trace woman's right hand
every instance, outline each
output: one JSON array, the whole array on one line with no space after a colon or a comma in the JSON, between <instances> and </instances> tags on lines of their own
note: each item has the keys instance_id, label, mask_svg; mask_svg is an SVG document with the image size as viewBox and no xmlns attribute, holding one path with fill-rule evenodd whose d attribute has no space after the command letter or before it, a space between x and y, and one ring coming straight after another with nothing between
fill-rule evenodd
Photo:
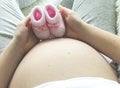
<instances>
[{"instance_id":1,"label":"woman's right hand","mask_svg":"<svg viewBox=\"0 0 120 88\"><path fill-rule=\"evenodd\" d=\"M16 31L14 36L14 40L18 42L19 43L19 47L22 47L21 50L22 48L25 54L30 51L30 49L34 47L39 41L39 40L35 35L33 32L31 25L31 21L30 16L25 17L18 25L17 24Z\"/></svg>"},{"instance_id":2,"label":"woman's right hand","mask_svg":"<svg viewBox=\"0 0 120 88\"><path fill-rule=\"evenodd\" d=\"M83 23L84 23L77 14L78 13L76 13L73 11L62 6L59 6L59 9L64 21L66 28L66 32L65 37L67 37L75 39L80 39L82 32L81 34L81 30L83 29Z\"/></svg>"}]
</instances>

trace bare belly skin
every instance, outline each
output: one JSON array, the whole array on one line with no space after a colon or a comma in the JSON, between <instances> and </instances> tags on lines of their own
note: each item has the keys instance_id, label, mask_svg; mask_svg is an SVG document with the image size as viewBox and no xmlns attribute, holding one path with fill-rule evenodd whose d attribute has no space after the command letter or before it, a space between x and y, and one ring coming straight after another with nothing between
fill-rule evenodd
<instances>
[{"instance_id":1,"label":"bare belly skin","mask_svg":"<svg viewBox=\"0 0 120 88\"><path fill-rule=\"evenodd\" d=\"M100 54L94 49L90 46L80 41L66 38L67 39L61 38L63 39L58 39L46 41L40 43L33 48L23 59L16 70L12 79L10 83L9 88L32 88L43 83L52 81L59 80L67 79L77 77L100 77L117 81L117 77L114 71L113 70Z\"/></svg>"}]
</instances>

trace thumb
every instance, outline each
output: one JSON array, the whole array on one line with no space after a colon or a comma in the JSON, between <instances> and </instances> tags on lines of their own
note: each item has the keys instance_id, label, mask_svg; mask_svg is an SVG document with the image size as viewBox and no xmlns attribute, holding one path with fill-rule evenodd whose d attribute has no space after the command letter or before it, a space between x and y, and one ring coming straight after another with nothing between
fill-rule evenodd
<instances>
[{"instance_id":1,"label":"thumb","mask_svg":"<svg viewBox=\"0 0 120 88\"><path fill-rule=\"evenodd\" d=\"M66 16L68 16L71 12L71 10L67 8L60 5L58 6L60 7L58 7L61 13L62 14Z\"/></svg>"},{"instance_id":2,"label":"thumb","mask_svg":"<svg viewBox=\"0 0 120 88\"><path fill-rule=\"evenodd\" d=\"M22 20L24 21L22 21L25 26L29 26L28 25L30 21L30 16L29 15Z\"/></svg>"}]
</instances>

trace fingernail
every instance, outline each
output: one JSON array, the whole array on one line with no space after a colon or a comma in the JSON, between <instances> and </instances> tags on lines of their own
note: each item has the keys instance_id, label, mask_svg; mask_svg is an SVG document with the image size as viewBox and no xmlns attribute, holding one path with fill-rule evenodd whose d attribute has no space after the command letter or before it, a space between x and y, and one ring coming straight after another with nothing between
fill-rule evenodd
<instances>
[{"instance_id":1,"label":"fingernail","mask_svg":"<svg viewBox=\"0 0 120 88\"><path fill-rule=\"evenodd\" d=\"M61 8L64 6L60 5L57 7Z\"/></svg>"}]
</instances>

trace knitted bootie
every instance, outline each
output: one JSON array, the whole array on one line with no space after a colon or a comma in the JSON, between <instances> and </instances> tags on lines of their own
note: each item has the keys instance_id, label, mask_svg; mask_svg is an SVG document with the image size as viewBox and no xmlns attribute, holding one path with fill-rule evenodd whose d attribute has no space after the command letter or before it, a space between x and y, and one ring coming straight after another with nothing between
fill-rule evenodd
<instances>
[{"instance_id":1,"label":"knitted bootie","mask_svg":"<svg viewBox=\"0 0 120 88\"><path fill-rule=\"evenodd\" d=\"M46 18L47 24L48 28L49 26L50 32L51 34L56 37L62 37L65 33L65 27L62 17L57 8L57 7L51 4L46 4L44 10Z\"/></svg>"},{"instance_id":2,"label":"knitted bootie","mask_svg":"<svg viewBox=\"0 0 120 88\"><path fill-rule=\"evenodd\" d=\"M35 6L31 11L31 18L33 31L38 38L44 40L44 39L48 39L50 37L50 33L49 29L46 24L45 14L44 13L43 9L39 6Z\"/></svg>"}]
</instances>

